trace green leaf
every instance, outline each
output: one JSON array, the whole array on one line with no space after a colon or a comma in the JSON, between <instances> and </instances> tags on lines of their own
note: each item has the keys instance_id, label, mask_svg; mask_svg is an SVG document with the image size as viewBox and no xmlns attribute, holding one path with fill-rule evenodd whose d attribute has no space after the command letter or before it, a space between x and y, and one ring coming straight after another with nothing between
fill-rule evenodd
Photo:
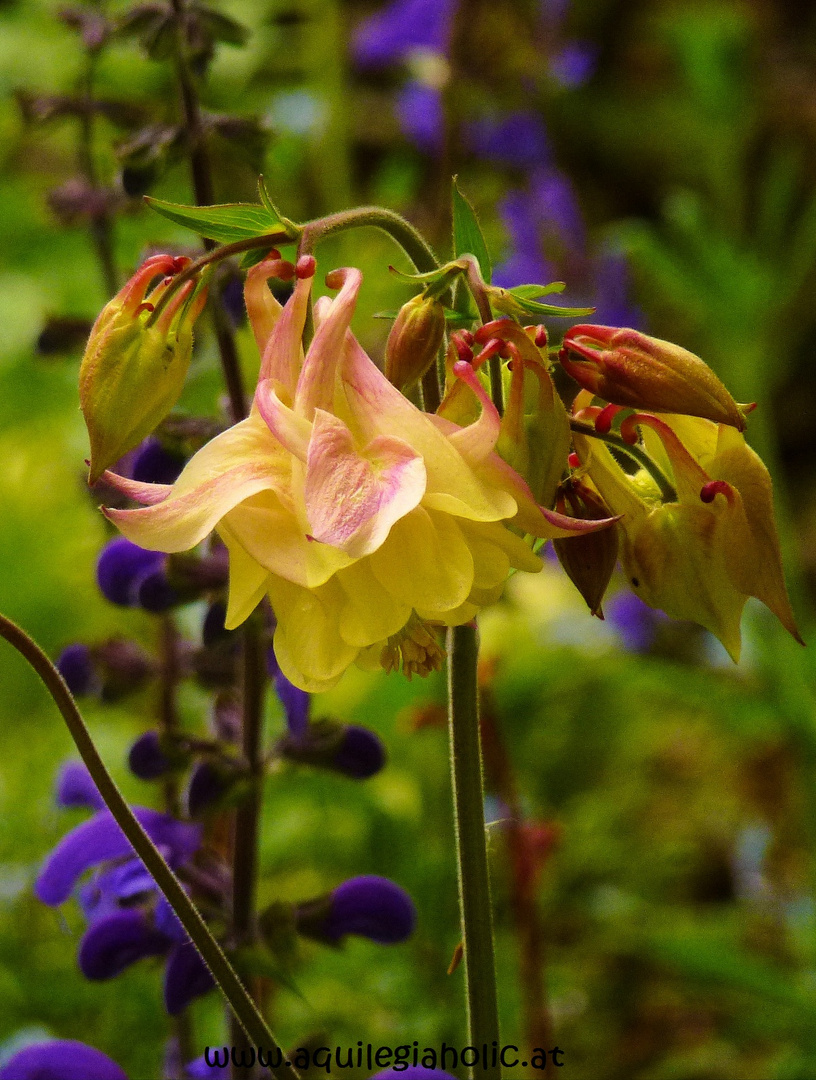
<instances>
[{"instance_id":1,"label":"green leaf","mask_svg":"<svg viewBox=\"0 0 816 1080\"><path fill-rule=\"evenodd\" d=\"M744 951L730 941L722 940L705 933L682 932L676 933L661 932L651 935L647 947L651 955L678 970L688 977L702 981L705 985L718 984L750 993L781 1005L785 1005L810 1016L816 1015L816 1001L813 996L797 986L790 972Z\"/></svg>"},{"instance_id":2,"label":"green leaf","mask_svg":"<svg viewBox=\"0 0 816 1080\"><path fill-rule=\"evenodd\" d=\"M276 226L280 228L280 222L271 216L268 210L261 205L237 203L200 207L177 204L147 197L145 201L158 213L206 237L221 243L226 243L261 236L275 230Z\"/></svg>"},{"instance_id":3,"label":"green leaf","mask_svg":"<svg viewBox=\"0 0 816 1080\"><path fill-rule=\"evenodd\" d=\"M545 285L527 284L509 288L507 291L519 298L529 300L534 300L542 296L549 295L556 293L562 293L566 287L566 283L558 281Z\"/></svg>"},{"instance_id":4,"label":"green leaf","mask_svg":"<svg viewBox=\"0 0 816 1080\"><path fill-rule=\"evenodd\" d=\"M473 207L467 199L460 191L454 176L452 184L453 222L453 234L454 256L458 257L465 254L472 254L478 261L484 281L489 284L492 276L492 265L484 237Z\"/></svg>"}]
</instances>

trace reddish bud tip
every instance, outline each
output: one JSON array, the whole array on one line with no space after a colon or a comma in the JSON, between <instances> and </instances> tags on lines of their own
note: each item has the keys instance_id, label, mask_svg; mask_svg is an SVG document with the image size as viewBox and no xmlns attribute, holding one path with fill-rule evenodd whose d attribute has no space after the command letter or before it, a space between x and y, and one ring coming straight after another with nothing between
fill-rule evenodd
<instances>
[{"instance_id":1,"label":"reddish bud tip","mask_svg":"<svg viewBox=\"0 0 816 1080\"><path fill-rule=\"evenodd\" d=\"M543 348L547 346L548 342L548 336L546 328L542 323L535 328L534 343L539 348Z\"/></svg>"},{"instance_id":2,"label":"reddish bud tip","mask_svg":"<svg viewBox=\"0 0 816 1080\"><path fill-rule=\"evenodd\" d=\"M295 266L295 274L298 279L303 279L313 277L316 271L316 261L313 255L304 255L299 258Z\"/></svg>"},{"instance_id":3,"label":"reddish bud tip","mask_svg":"<svg viewBox=\"0 0 816 1080\"><path fill-rule=\"evenodd\" d=\"M568 457L568 464L570 468L575 469L581 467L581 462L579 457L577 453L571 452Z\"/></svg>"},{"instance_id":4,"label":"reddish bud tip","mask_svg":"<svg viewBox=\"0 0 816 1080\"><path fill-rule=\"evenodd\" d=\"M452 334L450 339L460 360L470 363L473 359L473 349L470 347L473 340L473 336L469 334L470 341L467 340L463 331L457 331Z\"/></svg>"},{"instance_id":5,"label":"reddish bud tip","mask_svg":"<svg viewBox=\"0 0 816 1080\"><path fill-rule=\"evenodd\" d=\"M598 433L603 434L608 434L611 429L613 420L617 413L621 411L621 406L611 404L604 407L597 416L595 420L595 428Z\"/></svg>"},{"instance_id":6,"label":"reddish bud tip","mask_svg":"<svg viewBox=\"0 0 816 1080\"><path fill-rule=\"evenodd\" d=\"M729 503L732 503L734 499L734 491L732 487L728 482L721 480L716 480L708 483L703 486L700 493L701 500L705 503L712 503L718 493L725 496Z\"/></svg>"},{"instance_id":7,"label":"reddish bud tip","mask_svg":"<svg viewBox=\"0 0 816 1080\"><path fill-rule=\"evenodd\" d=\"M175 256L172 261L170 273L173 275L178 274L188 266L191 260L185 256Z\"/></svg>"},{"instance_id":8,"label":"reddish bud tip","mask_svg":"<svg viewBox=\"0 0 816 1080\"><path fill-rule=\"evenodd\" d=\"M622 439L630 445L635 445L638 440L637 423L639 422L641 414L637 413L633 413L621 423L620 432Z\"/></svg>"}]
</instances>

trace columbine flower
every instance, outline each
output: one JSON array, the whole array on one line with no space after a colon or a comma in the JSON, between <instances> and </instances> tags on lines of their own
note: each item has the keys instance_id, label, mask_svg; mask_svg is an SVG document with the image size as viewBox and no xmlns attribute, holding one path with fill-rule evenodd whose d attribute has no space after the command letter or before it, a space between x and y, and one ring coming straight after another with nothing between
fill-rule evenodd
<instances>
[{"instance_id":1,"label":"columbine flower","mask_svg":"<svg viewBox=\"0 0 816 1080\"><path fill-rule=\"evenodd\" d=\"M304 360L300 343L309 305L314 259L307 257L300 262L294 292L281 312L265 284L269 276L291 274L291 266L271 258L248 273L247 307L263 357L251 416L211 441L192 458L173 487L139 483L106 473L107 481L147 506L134 510L106 510L106 514L135 544L170 553L190 549L216 528L230 553L230 584L226 627L239 626L267 593L277 618L274 645L280 667L291 682L311 692L330 688L352 662L402 664L408 672L424 674L440 666L443 654L426 624L461 625L500 596L510 567L537 572L541 563L516 532L542 537L566 536L593 529L598 523L578 522L537 506L525 481L494 452L502 421L471 365L454 365L454 376L469 387L481 412L467 427L421 412L392 386L348 330L362 278L356 269L334 271L326 281L340 293L315 305L316 332Z\"/></svg>"},{"instance_id":2,"label":"columbine flower","mask_svg":"<svg viewBox=\"0 0 816 1080\"><path fill-rule=\"evenodd\" d=\"M633 476L622 469L605 444L575 431L574 446L586 473L612 511L620 515L621 560L631 588L643 601L675 618L695 621L717 635L735 662L740 657L740 616L749 595L760 599L797 641L801 642L785 587L773 510L771 479L765 466L735 427L692 416L633 413L621 425L621 435L634 444L639 425L647 452L666 473L676 489L677 500L664 501L653 478L643 468ZM582 419L597 418L602 411L596 407L580 408L591 400L591 393L583 390L575 401Z\"/></svg>"},{"instance_id":3,"label":"columbine flower","mask_svg":"<svg viewBox=\"0 0 816 1080\"><path fill-rule=\"evenodd\" d=\"M210 989L215 983L174 914L110 812L100 808L101 797L83 764L71 763L60 772L56 801L63 806L87 805L99 811L64 837L49 856L35 883L35 893L42 902L56 907L72 896L85 872L95 870L90 879L76 892L89 925L79 946L78 961L83 974L92 981L113 978L135 961L147 956L168 955L164 984L165 1005L171 1016L182 1010L193 998ZM133 806L134 815L174 869L181 867L195 854L201 843L201 826L178 821L155 810Z\"/></svg>"}]
</instances>

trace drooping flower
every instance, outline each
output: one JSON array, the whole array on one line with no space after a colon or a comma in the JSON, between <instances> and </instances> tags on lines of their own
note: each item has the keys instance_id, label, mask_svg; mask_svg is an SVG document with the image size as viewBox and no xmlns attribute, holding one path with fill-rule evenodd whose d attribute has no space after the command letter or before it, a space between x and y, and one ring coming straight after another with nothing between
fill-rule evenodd
<instances>
[{"instance_id":1,"label":"drooping flower","mask_svg":"<svg viewBox=\"0 0 816 1080\"><path fill-rule=\"evenodd\" d=\"M272 258L251 270L246 283L247 308L263 358L251 416L211 441L193 457L173 486L142 484L106 473L107 481L146 506L133 510L106 510L106 515L137 545L170 553L192 548L215 528L230 552L230 585L226 627L237 627L267 593L276 616L275 650L282 672L296 685L311 692L328 689L354 661L392 665L396 655L409 672L426 673L441 664L442 653L426 625L460 625L500 596L510 567L537 572L541 563L517 533L553 538L592 530L598 523L576 521L538 506L524 480L495 451L502 420L472 368L463 362L454 371L473 394L480 414L468 427L420 411L392 386L348 330L362 278L356 269L334 271L326 281L340 293L315 305L315 334L304 359L300 343L309 305L314 260L307 256L298 266L295 290L282 311L265 284L269 277L291 273L291 265Z\"/></svg>"},{"instance_id":2,"label":"drooping flower","mask_svg":"<svg viewBox=\"0 0 816 1080\"><path fill-rule=\"evenodd\" d=\"M675 618L695 621L717 635L735 662L740 657L740 616L749 595L760 599L797 641L801 641L787 594L773 512L772 483L766 467L735 427L692 416L633 413L622 422L621 435L634 444L639 427L646 451L671 481L677 498L666 499L645 467L633 475L624 470L604 443L575 431L574 446L587 475L612 511L620 514L621 562L632 589L645 603ZM584 419L598 418L601 409L589 406L592 394L583 390L576 399L577 415Z\"/></svg>"}]
</instances>

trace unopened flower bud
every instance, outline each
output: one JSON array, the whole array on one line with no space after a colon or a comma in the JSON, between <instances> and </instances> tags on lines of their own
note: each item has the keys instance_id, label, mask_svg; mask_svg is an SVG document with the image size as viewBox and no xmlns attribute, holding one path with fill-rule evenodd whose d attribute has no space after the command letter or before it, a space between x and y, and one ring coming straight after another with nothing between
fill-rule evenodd
<instances>
[{"instance_id":1,"label":"unopened flower bud","mask_svg":"<svg viewBox=\"0 0 816 1080\"><path fill-rule=\"evenodd\" d=\"M586 602L592 614L603 620L602 601L617 562L619 545L617 528L613 526L595 532L569 538L553 540L553 546L563 568ZM558 500L558 508L564 513L568 507L570 514L581 519L599 520L611 517L610 513L600 496L584 483L571 478L564 486L563 493Z\"/></svg>"},{"instance_id":2,"label":"unopened flower bud","mask_svg":"<svg viewBox=\"0 0 816 1080\"><path fill-rule=\"evenodd\" d=\"M165 751L160 733L154 730L148 730L133 743L130 749L128 757L128 764L131 771L134 775L143 780L154 780L170 771L172 764Z\"/></svg>"},{"instance_id":3,"label":"unopened flower bud","mask_svg":"<svg viewBox=\"0 0 816 1080\"><path fill-rule=\"evenodd\" d=\"M401 390L405 390L418 381L431 366L443 341L445 329L445 317L444 308L438 300L423 293L419 294L403 305L393 325L386 345L385 362L385 373L390 382Z\"/></svg>"},{"instance_id":4,"label":"unopened flower bud","mask_svg":"<svg viewBox=\"0 0 816 1080\"><path fill-rule=\"evenodd\" d=\"M413 931L416 919L416 912L410 896L397 884L386 878L373 875L365 875L350 879L339 886L328 895L297 906L295 913L296 926L299 933L327 944L338 945L344 936L351 934L365 937L380 944L395 944L406 940Z\"/></svg>"},{"instance_id":5,"label":"unopened flower bud","mask_svg":"<svg viewBox=\"0 0 816 1080\"><path fill-rule=\"evenodd\" d=\"M694 354L675 344L645 335L635 330L593 325L577 325L567 331L559 357L562 366L585 389L613 404L656 412L692 415L735 427L742 432L745 427L744 407L738 406L726 388L712 370Z\"/></svg>"},{"instance_id":6,"label":"unopened flower bud","mask_svg":"<svg viewBox=\"0 0 816 1080\"><path fill-rule=\"evenodd\" d=\"M81 696L91 693L97 685L98 681L94 668L91 652L87 645L80 643L75 643L66 647L58 657L55 664L72 694L76 696Z\"/></svg>"},{"instance_id":7,"label":"unopened flower bud","mask_svg":"<svg viewBox=\"0 0 816 1080\"><path fill-rule=\"evenodd\" d=\"M80 400L91 443L90 483L96 482L107 468L150 433L172 408L181 392L192 353L192 325L207 298L205 289L190 301L197 284L192 280L177 290L153 324L148 324L153 311L175 276L190 262L186 258L158 255L148 260L100 314L92 329L80 370ZM163 279L145 299L150 284L160 274Z\"/></svg>"},{"instance_id":8,"label":"unopened flower bud","mask_svg":"<svg viewBox=\"0 0 816 1080\"><path fill-rule=\"evenodd\" d=\"M357 725L345 725L329 719L323 719L310 723L300 734L292 731L279 742L277 748L282 757L295 762L322 767L354 779L367 779L381 770L385 763L385 749L382 742L374 732Z\"/></svg>"}]
</instances>

